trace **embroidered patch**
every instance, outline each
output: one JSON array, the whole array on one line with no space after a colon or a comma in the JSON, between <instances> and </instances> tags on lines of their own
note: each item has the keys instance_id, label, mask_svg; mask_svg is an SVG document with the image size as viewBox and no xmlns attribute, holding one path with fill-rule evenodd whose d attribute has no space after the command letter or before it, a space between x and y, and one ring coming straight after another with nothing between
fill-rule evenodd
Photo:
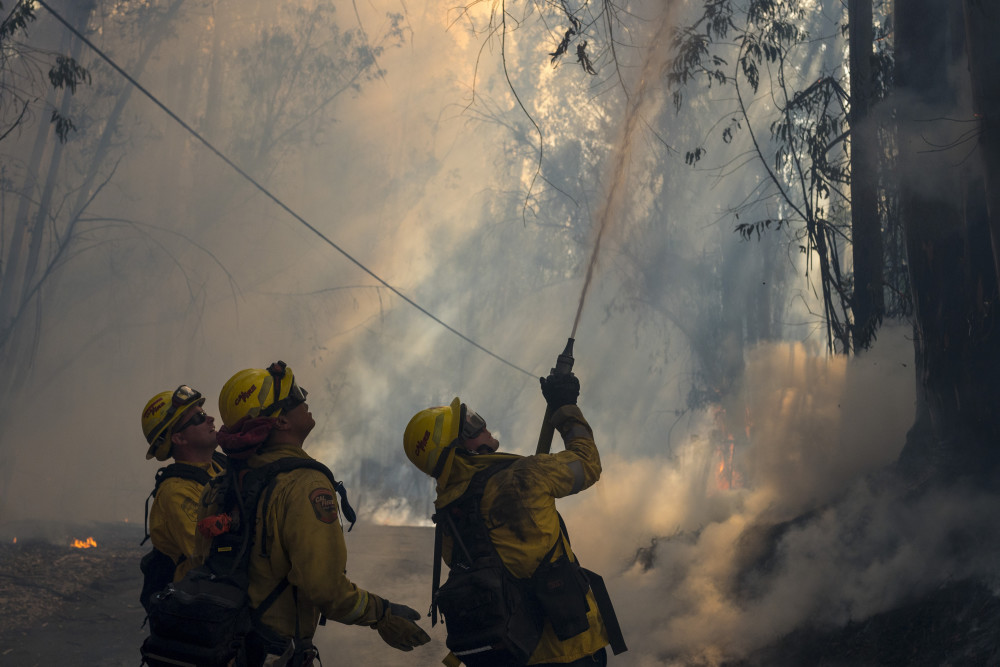
<instances>
[{"instance_id":1,"label":"embroidered patch","mask_svg":"<svg viewBox=\"0 0 1000 667\"><path fill-rule=\"evenodd\" d=\"M311 492L309 498L316 516L321 522L329 524L337 521L338 517L337 505L334 498L332 490L321 488Z\"/></svg>"},{"instance_id":2,"label":"embroidered patch","mask_svg":"<svg viewBox=\"0 0 1000 667\"><path fill-rule=\"evenodd\" d=\"M182 502L182 510L188 519L193 523L197 523L199 508L197 502L189 498L184 498Z\"/></svg>"}]
</instances>

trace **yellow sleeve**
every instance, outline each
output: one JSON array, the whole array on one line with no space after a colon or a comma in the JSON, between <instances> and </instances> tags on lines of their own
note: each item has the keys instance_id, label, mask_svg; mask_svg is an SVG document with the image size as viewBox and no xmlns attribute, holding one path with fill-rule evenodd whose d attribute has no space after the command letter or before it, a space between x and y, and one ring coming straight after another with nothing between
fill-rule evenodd
<instances>
[{"instance_id":1,"label":"yellow sleeve","mask_svg":"<svg viewBox=\"0 0 1000 667\"><path fill-rule=\"evenodd\" d=\"M548 492L556 499L577 493L591 486L599 480L602 469L598 450L593 437L592 429L576 405L568 405L560 408L551 416L551 422L560 433L564 441L565 451L554 454L537 455L535 463L543 472L541 476L548 488Z\"/></svg>"},{"instance_id":2,"label":"yellow sleeve","mask_svg":"<svg viewBox=\"0 0 1000 667\"><path fill-rule=\"evenodd\" d=\"M171 478L164 481L157 492L149 517L149 526L151 541L156 548L172 558L176 565L182 558L191 559L195 553L195 533L201 495L203 487L195 481L178 478Z\"/></svg>"},{"instance_id":3,"label":"yellow sleeve","mask_svg":"<svg viewBox=\"0 0 1000 667\"><path fill-rule=\"evenodd\" d=\"M318 471L304 470L299 473L287 475L289 482L282 487L283 502L274 502L273 506L281 506L285 515L275 517L281 539L291 564L288 581L310 599L329 619L346 624L370 625L376 621L377 598L351 582L346 573L347 552L336 494L328 478Z\"/></svg>"}]
</instances>

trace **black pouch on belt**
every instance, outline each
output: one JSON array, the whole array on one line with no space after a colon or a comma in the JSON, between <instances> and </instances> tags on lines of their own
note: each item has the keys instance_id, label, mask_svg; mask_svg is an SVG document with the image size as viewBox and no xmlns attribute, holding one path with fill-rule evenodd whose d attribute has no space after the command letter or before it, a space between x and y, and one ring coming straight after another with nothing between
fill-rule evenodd
<instances>
[{"instance_id":1,"label":"black pouch on belt","mask_svg":"<svg viewBox=\"0 0 1000 667\"><path fill-rule=\"evenodd\" d=\"M589 586L586 575L577 561L570 561L565 553L554 561L550 562L553 547L532 576L535 594L558 639L562 641L578 635L590 628L587 616L589 606L586 596Z\"/></svg>"}]
</instances>

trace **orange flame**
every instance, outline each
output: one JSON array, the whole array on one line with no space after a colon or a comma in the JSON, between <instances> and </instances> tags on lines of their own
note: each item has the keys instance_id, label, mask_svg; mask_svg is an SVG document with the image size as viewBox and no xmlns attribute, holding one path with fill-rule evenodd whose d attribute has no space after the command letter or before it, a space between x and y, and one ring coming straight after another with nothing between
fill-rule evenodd
<instances>
[{"instance_id":1,"label":"orange flame","mask_svg":"<svg viewBox=\"0 0 1000 667\"><path fill-rule=\"evenodd\" d=\"M714 458L717 463L715 467L715 489L719 491L735 490L743 486L742 476L736 465L735 459L736 449L736 438L727 425L726 409L720 406L716 409L714 414L716 426L714 433L715 447ZM750 429L752 424L748 409L744 417L744 427L749 439Z\"/></svg>"},{"instance_id":2,"label":"orange flame","mask_svg":"<svg viewBox=\"0 0 1000 667\"><path fill-rule=\"evenodd\" d=\"M89 537L84 541L75 538L71 546L75 548L79 548L84 549L98 546L96 542L93 537Z\"/></svg>"},{"instance_id":3,"label":"orange flame","mask_svg":"<svg viewBox=\"0 0 1000 667\"><path fill-rule=\"evenodd\" d=\"M16 535L13 539L13 543L15 544L17 543L17 539Z\"/></svg>"}]
</instances>

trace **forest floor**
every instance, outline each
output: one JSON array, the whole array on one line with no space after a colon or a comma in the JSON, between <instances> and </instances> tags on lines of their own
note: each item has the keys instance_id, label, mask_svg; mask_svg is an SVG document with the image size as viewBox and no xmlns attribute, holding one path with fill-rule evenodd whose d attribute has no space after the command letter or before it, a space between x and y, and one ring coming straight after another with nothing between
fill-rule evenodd
<instances>
[{"instance_id":1,"label":"forest floor","mask_svg":"<svg viewBox=\"0 0 1000 667\"><path fill-rule=\"evenodd\" d=\"M49 522L0 523L0 667L44 667L70 665L92 667L135 667L140 664L139 647L146 635L143 611L137 599L142 582L138 562L149 546L140 546L142 527L124 523L69 523ZM799 629L744 658L725 662L723 667L859 667L866 666L933 667L941 665L956 667L1000 664L1000 599L989 585L974 581L956 581L882 614L838 628ZM350 578L360 586L424 612L429 602L433 530L425 527L394 527L359 524L347 536ZM426 619L420 624L431 634L431 644L406 654L386 647L370 629L331 623L317 629L316 643L327 664L423 667L438 666L446 653L443 623L431 629ZM634 637L637 650L614 658L616 666L680 663L642 660L641 637ZM98 546L81 550L71 546L74 539L84 540L92 536Z\"/></svg>"},{"instance_id":2,"label":"forest floor","mask_svg":"<svg viewBox=\"0 0 1000 667\"><path fill-rule=\"evenodd\" d=\"M139 648L147 634L143 626L145 614L138 600L141 583L139 561L150 545L139 546L143 533L141 527L124 523L15 522L0 524L0 667L48 667L58 665L78 665L90 667L136 667L140 661ZM433 533L429 528L358 525L347 536L349 555L349 577L360 586L424 612L429 604ZM429 667L438 664L447 652L442 624L431 629L426 621L420 624L431 634L432 643L407 654L389 648L368 628L329 623L317 630L316 645L331 664ZM92 536L98 546L84 549L71 547L74 539L84 540Z\"/></svg>"},{"instance_id":3,"label":"forest floor","mask_svg":"<svg viewBox=\"0 0 1000 667\"><path fill-rule=\"evenodd\" d=\"M0 664L22 667L58 665L139 665L139 646L146 634L142 627L145 614L137 598L142 582L137 563L148 547L139 547L143 534L140 527L127 524L74 524L55 522L19 522L0 525ZM74 539L84 541L89 537L95 539L97 547L75 548L71 545Z\"/></svg>"}]
</instances>

